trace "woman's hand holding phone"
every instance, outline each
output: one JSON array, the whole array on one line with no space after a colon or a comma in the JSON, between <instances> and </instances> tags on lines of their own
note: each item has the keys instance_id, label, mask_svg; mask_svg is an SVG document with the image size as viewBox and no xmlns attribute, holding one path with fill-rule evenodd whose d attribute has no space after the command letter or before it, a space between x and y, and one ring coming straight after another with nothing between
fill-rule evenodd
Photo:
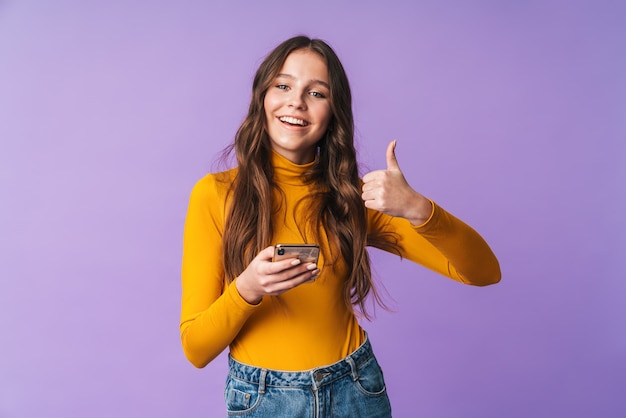
<instances>
[{"instance_id":1,"label":"woman's hand holding phone","mask_svg":"<svg viewBox=\"0 0 626 418\"><path fill-rule=\"evenodd\" d=\"M252 261L244 271L237 277L235 285L242 298L251 304L258 304L264 296L274 296L279 295L288 290L310 281L315 280L320 271L317 267L316 263L303 262L298 258L286 258L281 260L273 261L275 253L275 246L270 246L261 251Z\"/></svg>"}]
</instances>

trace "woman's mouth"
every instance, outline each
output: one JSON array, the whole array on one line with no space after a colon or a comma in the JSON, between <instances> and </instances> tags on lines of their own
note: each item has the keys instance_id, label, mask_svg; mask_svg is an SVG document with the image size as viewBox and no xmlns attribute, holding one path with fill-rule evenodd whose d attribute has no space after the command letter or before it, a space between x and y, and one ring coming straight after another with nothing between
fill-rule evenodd
<instances>
[{"instance_id":1,"label":"woman's mouth","mask_svg":"<svg viewBox=\"0 0 626 418\"><path fill-rule=\"evenodd\" d=\"M310 124L307 121L300 119L288 116L282 116L278 118L281 122L291 125L302 126L306 126Z\"/></svg>"}]
</instances>

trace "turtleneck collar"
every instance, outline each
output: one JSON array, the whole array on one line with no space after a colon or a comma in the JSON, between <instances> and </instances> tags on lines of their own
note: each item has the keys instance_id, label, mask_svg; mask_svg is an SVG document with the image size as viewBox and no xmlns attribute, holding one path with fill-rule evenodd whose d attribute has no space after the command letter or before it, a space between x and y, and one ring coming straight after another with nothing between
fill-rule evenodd
<instances>
[{"instance_id":1,"label":"turtleneck collar","mask_svg":"<svg viewBox=\"0 0 626 418\"><path fill-rule=\"evenodd\" d=\"M287 159L272 149L271 157L274 170L274 180L278 183L297 185L304 185L304 173L310 169L316 162L317 158L312 162L305 164L296 164Z\"/></svg>"}]
</instances>

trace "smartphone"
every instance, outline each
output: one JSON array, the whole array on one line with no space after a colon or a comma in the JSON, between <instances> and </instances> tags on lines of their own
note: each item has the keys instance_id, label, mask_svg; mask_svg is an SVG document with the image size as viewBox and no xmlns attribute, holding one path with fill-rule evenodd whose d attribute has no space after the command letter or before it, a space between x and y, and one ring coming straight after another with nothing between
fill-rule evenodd
<instances>
[{"instance_id":1,"label":"smartphone","mask_svg":"<svg viewBox=\"0 0 626 418\"><path fill-rule=\"evenodd\" d=\"M276 244L275 248L273 261L277 261L288 258L299 258L304 263L313 263L317 264L319 256L320 249L317 244Z\"/></svg>"}]
</instances>

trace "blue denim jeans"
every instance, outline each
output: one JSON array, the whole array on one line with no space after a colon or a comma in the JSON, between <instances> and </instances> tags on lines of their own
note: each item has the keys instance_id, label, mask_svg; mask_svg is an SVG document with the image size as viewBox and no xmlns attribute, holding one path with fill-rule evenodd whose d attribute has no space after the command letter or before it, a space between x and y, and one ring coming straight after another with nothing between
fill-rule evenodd
<instances>
[{"instance_id":1,"label":"blue denim jeans","mask_svg":"<svg viewBox=\"0 0 626 418\"><path fill-rule=\"evenodd\" d=\"M228 416L240 416L260 418L276 418L285 417L292 418L357 417L386 418L391 417L391 409L381 369L373 353L368 339L357 350L344 359L334 364L300 372L288 372L259 368L243 364L229 357L229 373L226 384L225 394Z\"/></svg>"}]
</instances>

